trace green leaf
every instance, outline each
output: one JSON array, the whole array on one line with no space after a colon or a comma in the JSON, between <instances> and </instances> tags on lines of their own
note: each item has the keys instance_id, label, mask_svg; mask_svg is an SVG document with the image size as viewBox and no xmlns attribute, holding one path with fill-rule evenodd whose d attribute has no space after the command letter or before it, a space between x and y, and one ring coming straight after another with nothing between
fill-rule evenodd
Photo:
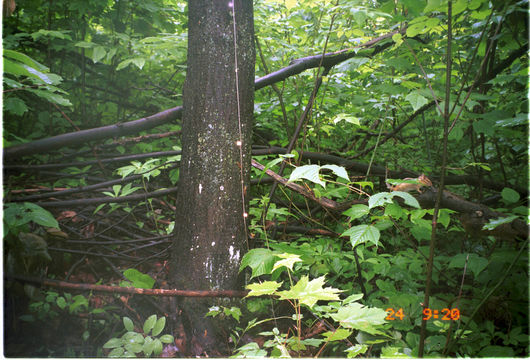
<instances>
[{"instance_id":1,"label":"green leaf","mask_svg":"<svg viewBox=\"0 0 530 360\"><path fill-rule=\"evenodd\" d=\"M282 259L278 261L274 264L273 271L279 268L284 266L288 268L288 269L292 271L294 263L303 261L302 260L299 256L294 254L293 254L284 253L276 255Z\"/></svg>"},{"instance_id":2,"label":"green leaf","mask_svg":"<svg viewBox=\"0 0 530 360\"><path fill-rule=\"evenodd\" d=\"M41 64L30 57L22 53L13 50L5 49L3 51L3 55L4 57L8 57L28 66L39 70L43 72L48 72L49 68Z\"/></svg>"},{"instance_id":3,"label":"green leaf","mask_svg":"<svg viewBox=\"0 0 530 360\"><path fill-rule=\"evenodd\" d=\"M345 231L341 236L350 236L350 241L353 247L357 246L359 244L364 243L370 241L376 245L378 245L378 241L380 237L380 231L375 226L371 225L359 225L352 227Z\"/></svg>"},{"instance_id":4,"label":"green leaf","mask_svg":"<svg viewBox=\"0 0 530 360\"><path fill-rule=\"evenodd\" d=\"M104 47L102 46L97 46L93 48L92 59L95 64L96 63L98 62L106 56L106 51Z\"/></svg>"},{"instance_id":5,"label":"green leaf","mask_svg":"<svg viewBox=\"0 0 530 360\"><path fill-rule=\"evenodd\" d=\"M492 230L499 226L503 224L511 223L513 220L517 219L517 215L510 215L512 216L498 218L494 219L490 219L488 223L483 226L483 229L488 230Z\"/></svg>"},{"instance_id":6,"label":"green leaf","mask_svg":"<svg viewBox=\"0 0 530 360\"><path fill-rule=\"evenodd\" d=\"M157 321L157 317L154 313L153 315L149 316L144 323L143 328L144 335L145 334L149 334L149 333L153 328L155 324ZM154 336L159 335L153 333Z\"/></svg>"},{"instance_id":7,"label":"green leaf","mask_svg":"<svg viewBox=\"0 0 530 360\"><path fill-rule=\"evenodd\" d=\"M124 348L120 347L116 347L118 348L114 348L108 355L109 357L114 358L120 358L124 357Z\"/></svg>"},{"instance_id":8,"label":"green leaf","mask_svg":"<svg viewBox=\"0 0 530 360\"><path fill-rule=\"evenodd\" d=\"M30 92L52 103L54 103L63 106L72 106L72 103L67 99L61 95L45 90L31 89L27 89L26 91Z\"/></svg>"},{"instance_id":9,"label":"green leaf","mask_svg":"<svg viewBox=\"0 0 530 360\"><path fill-rule=\"evenodd\" d=\"M364 331L372 335L383 334L376 326L386 323L385 319L387 315L386 311L378 308L370 308L358 303L351 303L340 308L336 314L331 314L332 318L340 323L342 327Z\"/></svg>"},{"instance_id":10,"label":"green leaf","mask_svg":"<svg viewBox=\"0 0 530 360\"><path fill-rule=\"evenodd\" d=\"M483 348L482 349L477 355L477 356L482 357L488 357L495 358L493 357L506 358L512 358L516 355L515 354L514 350L510 347L506 346L490 345Z\"/></svg>"},{"instance_id":11,"label":"green leaf","mask_svg":"<svg viewBox=\"0 0 530 360\"><path fill-rule=\"evenodd\" d=\"M288 181L291 182L301 179L305 179L325 187L325 183L320 180L319 174L320 166L316 165L306 165L295 168L291 174Z\"/></svg>"},{"instance_id":12,"label":"green leaf","mask_svg":"<svg viewBox=\"0 0 530 360\"><path fill-rule=\"evenodd\" d=\"M343 212L342 214L347 216L350 217L350 221L359 218L368 214L369 214L369 207L363 204L355 204L349 209Z\"/></svg>"},{"instance_id":13,"label":"green leaf","mask_svg":"<svg viewBox=\"0 0 530 360\"><path fill-rule=\"evenodd\" d=\"M67 304L65 298L61 296L62 297L58 297L56 301L57 306L61 309L63 309L65 308Z\"/></svg>"},{"instance_id":14,"label":"green leaf","mask_svg":"<svg viewBox=\"0 0 530 360\"><path fill-rule=\"evenodd\" d=\"M174 337L171 335L167 334L165 335L164 335L159 338L162 343L164 343L169 344L174 342Z\"/></svg>"},{"instance_id":15,"label":"green leaf","mask_svg":"<svg viewBox=\"0 0 530 360\"><path fill-rule=\"evenodd\" d=\"M250 291L246 297L255 296L270 295L275 293L276 291L282 284L275 281L266 281L262 283L256 283L247 285L246 288L250 290Z\"/></svg>"},{"instance_id":16,"label":"green leaf","mask_svg":"<svg viewBox=\"0 0 530 360\"><path fill-rule=\"evenodd\" d=\"M164 317L160 317L156 322L153 328L152 333L153 336L158 336L163 330L165 326L166 322L166 318Z\"/></svg>"},{"instance_id":17,"label":"green leaf","mask_svg":"<svg viewBox=\"0 0 530 360\"><path fill-rule=\"evenodd\" d=\"M132 332L134 329L134 325L131 319L127 317L123 317L123 322L124 326L127 331Z\"/></svg>"},{"instance_id":18,"label":"green leaf","mask_svg":"<svg viewBox=\"0 0 530 360\"><path fill-rule=\"evenodd\" d=\"M332 120L334 124L336 124L341 121L343 120L347 122L355 125L360 126L360 121L357 117L353 116L343 113L336 115Z\"/></svg>"},{"instance_id":19,"label":"green leaf","mask_svg":"<svg viewBox=\"0 0 530 360\"><path fill-rule=\"evenodd\" d=\"M142 349L143 352L146 357L150 357L154 350L154 341L151 337L147 336L144 341L144 343Z\"/></svg>"},{"instance_id":20,"label":"green leaf","mask_svg":"<svg viewBox=\"0 0 530 360\"><path fill-rule=\"evenodd\" d=\"M520 196L517 192L510 188L504 188L501 193L501 195L503 199L507 203L515 203L520 200Z\"/></svg>"},{"instance_id":21,"label":"green leaf","mask_svg":"<svg viewBox=\"0 0 530 360\"><path fill-rule=\"evenodd\" d=\"M415 198L410 194L406 192L396 191L395 191L391 193L393 196L397 196L402 198L407 205L420 209L421 208L416 198Z\"/></svg>"},{"instance_id":22,"label":"green leaf","mask_svg":"<svg viewBox=\"0 0 530 360\"><path fill-rule=\"evenodd\" d=\"M285 291L281 291L277 293L280 297L280 299L295 299L299 300L301 304L304 304L311 308L318 300L339 300L338 294L341 290L329 287L327 288L323 288L325 277L323 276L310 281L307 276L303 276L298 283L289 290Z\"/></svg>"},{"instance_id":23,"label":"green leaf","mask_svg":"<svg viewBox=\"0 0 530 360\"><path fill-rule=\"evenodd\" d=\"M347 357L349 358L353 358L357 357L357 356L365 353L368 349L368 345L364 344L357 344L346 349L345 352L347 352Z\"/></svg>"},{"instance_id":24,"label":"green leaf","mask_svg":"<svg viewBox=\"0 0 530 360\"><path fill-rule=\"evenodd\" d=\"M393 197L392 193L386 192L381 192L370 196L368 203L369 209L380 206L383 206L388 203L389 204L393 203L392 199Z\"/></svg>"},{"instance_id":25,"label":"green leaf","mask_svg":"<svg viewBox=\"0 0 530 360\"><path fill-rule=\"evenodd\" d=\"M406 96L405 100L407 100L412 106L414 111L416 111L419 109L424 105L428 103L428 100L417 92L411 92Z\"/></svg>"},{"instance_id":26,"label":"green leaf","mask_svg":"<svg viewBox=\"0 0 530 360\"><path fill-rule=\"evenodd\" d=\"M459 268L463 269L466 265L467 260L467 268L474 274L475 278L486 268L488 264L488 260L479 256L476 254L457 254L452 257L450 262L447 268Z\"/></svg>"},{"instance_id":27,"label":"green leaf","mask_svg":"<svg viewBox=\"0 0 530 360\"><path fill-rule=\"evenodd\" d=\"M338 341L343 340L347 338L352 334L352 330L342 329L337 329L337 330L333 332L331 331L325 332L322 334L325 338L325 342Z\"/></svg>"},{"instance_id":28,"label":"green leaf","mask_svg":"<svg viewBox=\"0 0 530 360\"><path fill-rule=\"evenodd\" d=\"M92 48L96 46L96 44L90 42L80 41L81 42L77 42L74 46L78 47L87 48Z\"/></svg>"},{"instance_id":29,"label":"green leaf","mask_svg":"<svg viewBox=\"0 0 530 360\"><path fill-rule=\"evenodd\" d=\"M19 116L23 115L28 109L25 102L21 99L17 97L7 97L9 98L4 98L4 110L12 114Z\"/></svg>"},{"instance_id":30,"label":"green leaf","mask_svg":"<svg viewBox=\"0 0 530 360\"><path fill-rule=\"evenodd\" d=\"M154 344L153 353L156 357L157 356L162 353L163 349L163 347L162 343L160 339L154 339Z\"/></svg>"},{"instance_id":31,"label":"green leaf","mask_svg":"<svg viewBox=\"0 0 530 360\"><path fill-rule=\"evenodd\" d=\"M139 271L135 269L128 269L124 271L124 275L127 279L131 281L134 287L139 288L149 289L153 288L155 281L155 280L148 275L144 274Z\"/></svg>"},{"instance_id":32,"label":"green leaf","mask_svg":"<svg viewBox=\"0 0 530 360\"><path fill-rule=\"evenodd\" d=\"M57 221L53 216L51 213L44 209L39 206L37 206L37 208L32 210L31 212L30 219L36 223L43 226L48 227L57 228L55 229L60 229L59 225Z\"/></svg>"},{"instance_id":33,"label":"green leaf","mask_svg":"<svg viewBox=\"0 0 530 360\"><path fill-rule=\"evenodd\" d=\"M400 351L400 349L401 348L388 346L383 348L381 353L381 357L386 358L409 358L411 357L407 355Z\"/></svg>"},{"instance_id":34,"label":"green leaf","mask_svg":"<svg viewBox=\"0 0 530 360\"><path fill-rule=\"evenodd\" d=\"M132 59L128 59L119 63L117 67L116 66L116 71L117 71L121 70L125 68L131 64L133 60Z\"/></svg>"},{"instance_id":35,"label":"green leaf","mask_svg":"<svg viewBox=\"0 0 530 360\"><path fill-rule=\"evenodd\" d=\"M323 169L328 169L332 171L337 177L342 178L349 182L350 180L348 176L347 172L345 168L341 166L334 165L330 164L332 165L324 165L320 167Z\"/></svg>"},{"instance_id":36,"label":"green leaf","mask_svg":"<svg viewBox=\"0 0 530 360\"><path fill-rule=\"evenodd\" d=\"M133 58L132 61L132 63L138 67L140 69L142 69L145 63L145 59L143 58Z\"/></svg>"},{"instance_id":37,"label":"green leaf","mask_svg":"<svg viewBox=\"0 0 530 360\"><path fill-rule=\"evenodd\" d=\"M271 250L262 248L258 248L248 251L243 257L241 263L239 272L241 272L245 267L249 266L252 270L252 274L250 279L265 274L271 274L276 258L274 254Z\"/></svg>"},{"instance_id":38,"label":"green leaf","mask_svg":"<svg viewBox=\"0 0 530 360\"><path fill-rule=\"evenodd\" d=\"M103 346L103 348L116 348L122 346L123 344L122 340L117 338L112 338L106 342Z\"/></svg>"}]
</instances>

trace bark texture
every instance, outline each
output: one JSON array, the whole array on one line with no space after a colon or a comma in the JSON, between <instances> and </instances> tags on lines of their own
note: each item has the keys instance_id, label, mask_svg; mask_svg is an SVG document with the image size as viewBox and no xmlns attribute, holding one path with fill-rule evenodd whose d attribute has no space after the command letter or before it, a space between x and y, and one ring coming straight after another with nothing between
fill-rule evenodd
<instances>
[{"instance_id":1,"label":"bark texture","mask_svg":"<svg viewBox=\"0 0 530 360\"><path fill-rule=\"evenodd\" d=\"M246 247L246 235L243 208L241 169L245 186L249 185L251 126L252 128L255 56L253 38L253 14L252 1L245 0L229 1L205 0L189 1L187 76L183 96L182 158L181 162L172 258L172 282L177 289L210 290L235 290L240 288L238 277L239 264ZM218 342L218 332L210 318L203 319L212 300L184 299L180 305L187 320L188 348L191 355L222 355L216 352L223 347ZM239 97L239 117L236 85L235 53L237 52ZM235 9L237 46L234 52L234 40L233 5ZM243 159L241 163L239 146L240 132L238 117L241 123Z\"/></svg>"}]
</instances>

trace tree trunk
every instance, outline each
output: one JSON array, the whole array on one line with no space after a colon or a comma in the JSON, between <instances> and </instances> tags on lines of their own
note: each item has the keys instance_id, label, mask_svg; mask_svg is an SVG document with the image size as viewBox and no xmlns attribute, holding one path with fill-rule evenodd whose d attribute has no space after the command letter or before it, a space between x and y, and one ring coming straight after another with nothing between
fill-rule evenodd
<instances>
[{"instance_id":1,"label":"tree trunk","mask_svg":"<svg viewBox=\"0 0 530 360\"><path fill-rule=\"evenodd\" d=\"M182 153L171 265L171 279L175 288L204 290L215 289L234 290L241 286L238 276L240 260L247 247L245 214L249 208L242 185L248 186L250 169L250 145L253 112L255 56L253 38L253 1L239 0L222 2L213 0L195 0L188 2L188 40L187 75L183 93ZM181 299L180 307L183 311L189 352L193 355L221 355L218 332L210 318L205 319L204 315L213 303L195 299ZM238 68L238 92L236 86L235 56L236 52ZM236 25L234 34L233 11L234 1ZM238 142L241 136L242 162ZM234 51L234 35L238 45Z\"/></svg>"}]
</instances>

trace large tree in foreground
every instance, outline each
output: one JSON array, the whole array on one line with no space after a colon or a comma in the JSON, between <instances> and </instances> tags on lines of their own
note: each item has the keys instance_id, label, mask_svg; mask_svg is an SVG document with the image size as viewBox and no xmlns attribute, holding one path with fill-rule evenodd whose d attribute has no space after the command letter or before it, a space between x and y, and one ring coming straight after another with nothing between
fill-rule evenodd
<instances>
[{"instance_id":1,"label":"large tree in foreground","mask_svg":"<svg viewBox=\"0 0 530 360\"><path fill-rule=\"evenodd\" d=\"M249 182L251 126L253 113L255 53L253 43L253 1L243 0L230 1L198 0L188 2L188 41L187 74L183 95L182 153L172 258L172 280L175 287L181 289L235 289L239 286L238 275L240 260L246 247L246 225L244 215L246 211L245 187ZM194 343L192 351L197 355L204 353L211 355L219 346L215 338L215 329L204 316L209 302L195 299L183 299L180 304L185 320L189 344Z\"/></svg>"}]
</instances>

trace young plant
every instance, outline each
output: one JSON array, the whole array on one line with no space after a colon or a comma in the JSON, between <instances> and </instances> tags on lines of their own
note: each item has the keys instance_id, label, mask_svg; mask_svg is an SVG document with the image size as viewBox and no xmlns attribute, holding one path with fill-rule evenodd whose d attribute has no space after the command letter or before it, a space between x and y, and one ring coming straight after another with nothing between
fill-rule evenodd
<instances>
[{"instance_id":1,"label":"young plant","mask_svg":"<svg viewBox=\"0 0 530 360\"><path fill-rule=\"evenodd\" d=\"M135 326L131 319L127 317L123 317L123 322L126 332L119 338L112 338L103 345L103 349L113 349L109 352L108 357L135 357L141 352L144 357L159 356L163 350L163 344L172 344L174 340L173 336L167 334L159 337L165 326L166 318L164 317L157 318L154 313L143 323L142 331L135 331Z\"/></svg>"}]
</instances>

